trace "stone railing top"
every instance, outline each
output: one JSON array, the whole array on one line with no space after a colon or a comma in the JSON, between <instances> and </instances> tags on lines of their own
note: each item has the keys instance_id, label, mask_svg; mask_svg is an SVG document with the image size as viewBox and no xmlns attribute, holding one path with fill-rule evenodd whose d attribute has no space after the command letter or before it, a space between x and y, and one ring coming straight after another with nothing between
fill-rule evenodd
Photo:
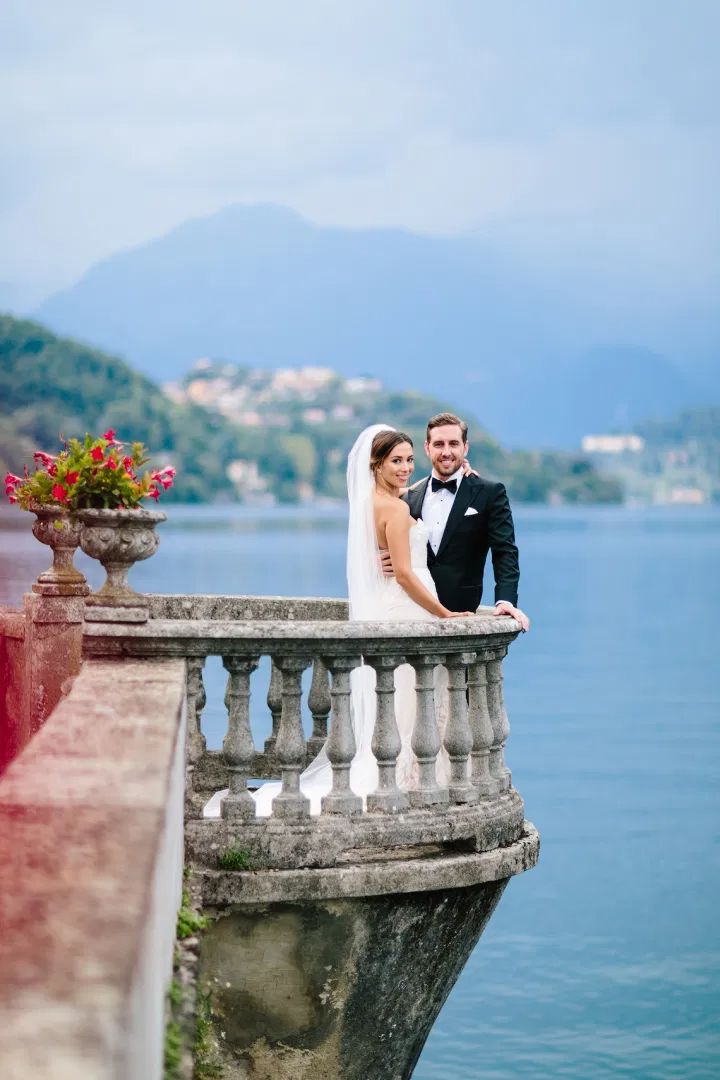
<instances>
[{"instance_id":1,"label":"stone railing top","mask_svg":"<svg viewBox=\"0 0 720 1080\"><path fill-rule=\"evenodd\" d=\"M334 598L233 595L149 594L148 599L151 619L265 620L289 619L294 620L316 620L321 619L348 620L348 600Z\"/></svg>"},{"instance_id":2,"label":"stone railing top","mask_svg":"<svg viewBox=\"0 0 720 1080\"><path fill-rule=\"evenodd\" d=\"M85 650L91 655L107 654L146 655L200 655L210 653L251 652L279 652L309 655L342 655L354 652L367 653L419 654L429 651L497 649L507 646L520 632L520 625L510 617L487 614L482 611L474 617L443 620L430 619L415 622L315 620L295 620L288 618L271 620L183 619L151 619L143 624L86 623L84 631Z\"/></svg>"}]
</instances>

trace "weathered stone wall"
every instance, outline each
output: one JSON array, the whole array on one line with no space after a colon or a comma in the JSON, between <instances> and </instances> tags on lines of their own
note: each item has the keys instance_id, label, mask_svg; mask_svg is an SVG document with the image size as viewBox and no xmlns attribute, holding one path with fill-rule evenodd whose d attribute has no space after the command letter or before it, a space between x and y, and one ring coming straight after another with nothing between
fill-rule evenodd
<instances>
[{"instance_id":1,"label":"weathered stone wall","mask_svg":"<svg viewBox=\"0 0 720 1080\"><path fill-rule=\"evenodd\" d=\"M25 654L24 650L25 624L23 613L19 610L6 608L0 610L0 774L27 743L30 736L29 714L24 702L25 688Z\"/></svg>"},{"instance_id":2,"label":"weathered stone wall","mask_svg":"<svg viewBox=\"0 0 720 1080\"><path fill-rule=\"evenodd\" d=\"M185 664L181 659L164 661L86 662L71 691L0 780L0 1076L5 1080L156 1080L162 1076L165 990L171 974L175 919L182 881Z\"/></svg>"},{"instance_id":3,"label":"weathered stone wall","mask_svg":"<svg viewBox=\"0 0 720 1080\"><path fill-rule=\"evenodd\" d=\"M408 1080L434 1021L507 884L507 879L470 887L361 899L261 906L248 905L224 913L203 936L201 980L212 994L217 1044L224 1060L226 1080L251 1076L256 1080Z\"/></svg>"}]
</instances>

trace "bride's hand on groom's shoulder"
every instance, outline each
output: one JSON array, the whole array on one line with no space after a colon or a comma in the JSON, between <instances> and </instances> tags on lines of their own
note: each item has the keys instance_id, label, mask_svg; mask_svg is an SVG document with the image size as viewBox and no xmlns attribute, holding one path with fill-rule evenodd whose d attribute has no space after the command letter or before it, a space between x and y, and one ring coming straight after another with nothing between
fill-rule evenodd
<instances>
[{"instance_id":1,"label":"bride's hand on groom's shoulder","mask_svg":"<svg viewBox=\"0 0 720 1080\"><path fill-rule=\"evenodd\" d=\"M496 603L493 615L497 616L506 615L511 617L520 623L523 632L527 632L530 627L530 621L528 617L524 612L507 601L501 601Z\"/></svg>"},{"instance_id":2,"label":"bride's hand on groom's shoulder","mask_svg":"<svg viewBox=\"0 0 720 1080\"><path fill-rule=\"evenodd\" d=\"M421 479L412 484L407 486L400 489L400 495L402 496L407 494L411 491L420 486L424 481L422 478Z\"/></svg>"},{"instance_id":3,"label":"bride's hand on groom's shoulder","mask_svg":"<svg viewBox=\"0 0 720 1080\"><path fill-rule=\"evenodd\" d=\"M480 476L479 472L471 466L469 461L466 457L462 463L463 475L466 477L472 475L478 477Z\"/></svg>"}]
</instances>

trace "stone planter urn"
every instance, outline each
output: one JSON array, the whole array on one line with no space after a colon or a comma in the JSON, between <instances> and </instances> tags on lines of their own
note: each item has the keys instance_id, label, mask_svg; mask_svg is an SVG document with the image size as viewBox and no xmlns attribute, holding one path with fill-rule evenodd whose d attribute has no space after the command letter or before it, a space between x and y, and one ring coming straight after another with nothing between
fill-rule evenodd
<instances>
[{"instance_id":1,"label":"stone planter urn","mask_svg":"<svg viewBox=\"0 0 720 1080\"><path fill-rule=\"evenodd\" d=\"M135 563L151 557L157 549L160 540L155 531L156 525L166 520L165 512L137 509L85 509L77 512L81 523L80 546L85 553L101 562L108 576L102 587L87 598L85 617L87 621L112 622L145 622L148 617L148 599L131 588L127 579L129 570Z\"/></svg>"},{"instance_id":2,"label":"stone planter urn","mask_svg":"<svg viewBox=\"0 0 720 1080\"><path fill-rule=\"evenodd\" d=\"M80 543L81 526L79 521L62 507L31 504L29 508L37 516L31 530L38 541L51 547L53 554L53 563L51 567L40 574L32 587L33 592L49 595L68 596L85 596L90 592L85 577L73 564L74 554Z\"/></svg>"}]
</instances>

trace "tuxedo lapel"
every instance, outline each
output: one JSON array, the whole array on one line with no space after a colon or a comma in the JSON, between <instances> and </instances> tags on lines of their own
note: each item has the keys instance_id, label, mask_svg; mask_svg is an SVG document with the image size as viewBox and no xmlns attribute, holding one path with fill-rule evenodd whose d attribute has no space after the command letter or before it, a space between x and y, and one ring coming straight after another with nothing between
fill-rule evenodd
<instances>
[{"instance_id":1,"label":"tuxedo lapel","mask_svg":"<svg viewBox=\"0 0 720 1080\"><path fill-rule=\"evenodd\" d=\"M407 499L412 517L417 520L421 517L422 506L430 476L407 492Z\"/></svg>"},{"instance_id":2,"label":"tuxedo lapel","mask_svg":"<svg viewBox=\"0 0 720 1080\"><path fill-rule=\"evenodd\" d=\"M437 553L437 558L441 556L452 534L471 503L474 492L474 488L469 477L465 477L462 481L455 497Z\"/></svg>"}]
</instances>

